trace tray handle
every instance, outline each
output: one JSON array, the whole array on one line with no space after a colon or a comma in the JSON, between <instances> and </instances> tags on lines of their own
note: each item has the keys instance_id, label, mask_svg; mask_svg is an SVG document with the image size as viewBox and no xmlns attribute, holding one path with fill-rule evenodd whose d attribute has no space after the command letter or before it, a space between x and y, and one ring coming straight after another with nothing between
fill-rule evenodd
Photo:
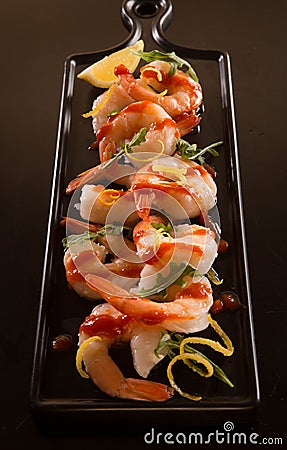
<instances>
[{"instance_id":1,"label":"tray handle","mask_svg":"<svg viewBox=\"0 0 287 450\"><path fill-rule=\"evenodd\" d=\"M132 44L139 39L143 39L147 47L152 43L153 47L156 41L155 36L163 34L170 24L172 17L172 5L171 0L123 0L121 12L123 23L130 32L129 39L130 44Z\"/></svg>"}]
</instances>

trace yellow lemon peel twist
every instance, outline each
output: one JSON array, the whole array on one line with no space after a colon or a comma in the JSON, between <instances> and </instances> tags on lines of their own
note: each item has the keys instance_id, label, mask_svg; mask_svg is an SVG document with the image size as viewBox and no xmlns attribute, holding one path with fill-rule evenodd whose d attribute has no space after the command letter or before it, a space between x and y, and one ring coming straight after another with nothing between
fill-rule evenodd
<instances>
[{"instance_id":1,"label":"yellow lemon peel twist","mask_svg":"<svg viewBox=\"0 0 287 450\"><path fill-rule=\"evenodd\" d=\"M114 92L115 84L113 84L106 92L104 97L102 101L92 110L86 113L82 114L82 117L87 118L91 117L99 112L107 102L109 100L113 93Z\"/></svg>"},{"instance_id":2,"label":"yellow lemon peel twist","mask_svg":"<svg viewBox=\"0 0 287 450\"><path fill-rule=\"evenodd\" d=\"M102 339L98 336L93 336L87 339L82 343L77 351L76 358L76 367L79 374L84 378L89 378L89 376L86 371L85 372L82 368L82 357L84 349L91 343L95 341L101 341Z\"/></svg>"},{"instance_id":3,"label":"yellow lemon peel twist","mask_svg":"<svg viewBox=\"0 0 287 450\"><path fill-rule=\"evenodd\" d=\"M211 364L206 358L196 353L185 353L185 344L200 344L207 345L216 351L221 353L225 356L231 356L235 350L230 339L215 320L208 314L208 320L211 326L220 337L225 345L225 348L217 341L205 338L197 337L188 337L182 340L180 344L180 354L174 357L170 362L167 369L167 376L172 387L179 392L182 396L194 401L199 401L202 397L190 394L185 392L175 383L172 371L172 367L176 362L181 360L190 368L201 376L206 377L211 377L214 372L213 366ZM192 361L202 364L206 370L193 363Z\"/></svg>"},{"instance_id":4,"label":"yellow lemon peel twist","mask_svg":"<svg viewBox=\"0 0 287 450\"><path fill-rule=\"evenodd\" d=\"M159 158L161 154L163 154L165 146L162 140L157 140L161 145L161 151L154 156L149 158L143 159L137 158L131 153L129 153L127 148L125 148L125 154L132 160L139 162L151 162Z\"/></svg>"},{"instance_id":5,"label":"yellow lemon peel twist","mask_svg":"<svg viewBox=\"0 0 287 450\"><path fill-rule=\"evenodd\" d=\"M114 189L106 189L102 191L101 191L97 198L103 205L108 206L112 206L120 197L120 192ZM111 199L111 201L107 201L102 198L105 194L106 195Z\"/></svg>"},{"instance_id":6,"label":"yellow lemon peel twist","mask_svg":"<svg viewBox=\"0 0 287 450\"><path fill-rule=\"evenodd\" d=\"M206 368L206 372L202 370L200 375L205 377L209 377L213 375L213 368L211 364L205 358L198 354L183 353L174 357L170 362L167 369L167 375L170 383L172 387L184 397L194 401L199 401L203 398L200 396L198 396L185 392L175 383L173 374L171 369L176 362L181 360L185 362L191 360L201 364Z\"/></svg>"}]
</instances>

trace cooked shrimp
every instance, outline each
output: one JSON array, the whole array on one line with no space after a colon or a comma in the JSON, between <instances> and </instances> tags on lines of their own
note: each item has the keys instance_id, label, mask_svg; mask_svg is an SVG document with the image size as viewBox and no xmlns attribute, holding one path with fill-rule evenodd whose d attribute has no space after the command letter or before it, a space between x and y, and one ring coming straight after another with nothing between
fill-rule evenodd
<instances>
[{"instance_id":1,"label":"cooked shrimp","mask_svg":"<svg viewBox=\"0 0 287 450\"><path fill-rule=\"evenodd\" d=\"M133 241L122 235L123 241L118 239L119 235L117 234L109 234L97 233L104 228L99 225L93 224L69 217L63 217L60 223L62 227L66 228L66 232L67 236L72 235L80 235L86 232L98 234L97 239L98 243L104 246L111 255L118 255L119 248L124 251L124 247L125 247L133 252L136 252L136 247ZM121 253L122 257L124 257L123 251ZM116 264L122 264L117 261ZM128 254L127 257L128 260Z\"/></svg>"},{"instance_id":2,"label":"cooked shrimp","mask_svg":"<svg viewBox=\"0 0 287 450\"><path fill-rule=\"evenodd\" d=\"M158 267L162 267L172 261L180 264L183 262L190 265L200 273L205 275L211 267L217 255L217 246L214 233L209 229L202 226L185 224L176 226L174 231L171 231L169 235L160 233L152 224L155 223L160 223L161 219L156 216L149 216L146 220L139 222L134 228L133 235L138 254L146 264Z\"/></svg>"},{"instance_id":3,"label":"cooked shrimp","mask_svg":"<svg viewBox=\"0 0 287 450\"><path fill-rule=\"evenodd\" d=\"M153 161L135 173L132 184L131 189L136 195L135 201L139 213L143 207L147 216L152 205L153 205L168 213L174 219L180 220L199 216L202 211L205 212L212 208L216 202L216 194L217 190L216 185L210 174L206 171L204 167L193 161L186 162L178 158L172 157L162 157ZM153 194L150 198L150 205L147 204L147 190L151 191ZM144 205L140 204L144 201Z\"/></svg>"},{"instance_id":4,"label":"cooked shrimp","mask_svg":"<svg viewBox=\"0 0 287 450\"><path fill-rule=\"evenodd\" d=\"M70 181L66 189L66 194L70 194L78 188L79 188L86 184L97 184L102 183L105 181L115 182L128 188L131 186L132 177L133 173L128 165L118 165L118 161L111 161L111 164L107 167L105 167L105 164L100 164L89 169L77 175L77 177ZM119 179L119 173L121 174Z\"/></svg>"},{"instance_id":5,"label":"cooked shrimp","mask_svg":"<svg viewBox=\"0 0 287 450\"><path fill-rule=\"evenodd\" d=\"M203 277L197 282L190 278L188 286L181 289L177 293L174 301L168 302L158 303L147 298L139 297L138 295L130 293L105 279L88 273L86 280L90 288L95 290L108 302L115 308L123 314L126 314L147 324L154 325L158 324L170 331L191 332L200 331L204 329L208 326L208 312L213 302L211 286L207 278Z\"/></svg>"},{"instance_id":6,"label":"cooked shrimp","mask_svg":"<svg viewBox=\"0 0 287 450\"><path fill-rule=\"evenodd\" d=\"M64 264L66 271L66 276L69 286L77 292L81 297L92 300L102 298L86 284L84 277L85 273L94 273L98 274L102 273L103 264L107 253L105 247L101 245L86 241L79 244L70 246L64 255Z\"/></svg>"},{"instance_id":7,"label":"cooked shrimp","mask_svg":"<svg viewBox=\"0 0 287 450\"><path fill-rule=\"evenodd\" d=\"M133 147L133 152L148 152L161 153L163 148L165 154L173 154L176 147L176 140L180 135L175 122L160 106L146 100L134 103L129 105L121 111L110 121L99 129L97 136L99 143L100 158L101 162L109 160L120 148L120 144L129 142L135 134L142 128L146 128L146 133L145 142Z\"/></svg>"},{"instance_id":8,"label":"cooked shrimp","mask_svg":"<svg viewBox=\"0 0 287 450\"><path fill-rule=\"evenodd\" d=\"M138 219L137 215L134 211L134 200L131 195L127 195L126 191L115 189L107 189L102 185L92 185L86 184L82 187L82 191L80 199L80 203L75 205L83 219L99 224L105 224L107 217L115 203L120 200L119 204L122 211L131 211L131 214L127 216L126 221L127 225L134 223Z\"/></svg>"},{"instance_id":9,"label":"cooked shrimp","mask_svg":"<svg viewBox=\"0 0 287 450\"><path fill-rule=\"evenodd\" d=\"M83 239L70 244L64 255L64 264L66 271L66 277L70 287L74 289L81 297L92 300L102 298L86 284L86 274L94 274L105 277L125 288L130 289L136 286L141 272L144 265L138 262L126 261L119 257L115 256L112 262L105 263L106 258L108 251L111 252L109 246L117 248L121 243L120 252L123 257L126 251L128 255L130 249L134 254L134 248L129 249L125 240L120 240L116 243L117 236L109 236L108 245L103 245Z\"/></svg>"},{"instance_id":10,"label":"cooked shrimp","mask_svg":"<svg viewBox=\"0 0 287 450\"><path fill-rule=\"evenodd\" d=\"M88 115L91 115L93 119L92 124L95 135L99 128L108 122L111 113L117 113L135 100L127 94L125 90L120 84L114 83L109 89L99 96L94 100L91 113Z\"/></svg>"},{"instance_id":11,"label":"cooked shrimp","mask_svg":"<svg viewBox=\"0 0 287 450\"><path fill-rule=\"evenodd\" d=\"M99 225L92 224L74 218L68 217L63 217L63 218L60 223L61 226L66 229L67 235L74 234L80 234L88 231L92 233L96 233L100 230L101 226Z\"/></svg>"},{"instance_id":12,"label":"cooked shrimp","mask_svg":"<svg viewBox=\"0 0 287 450\"><path fill-rule=\"evenodd\" d=\"M202 102L202 90L200 84L196 82L187 74L180 70L176 70L175 75L169 76L170 66L169 62L159 61L154 61L141 68L141 75L140 79L135 79L133 75L125 66L121 65L116 68L115 72L119 79L121 84L129 95L138 101L146 99L155 103L163 107L168 114L176 120L184 114L195 112Z\"/></svg>"},{"instance_id":13,"label":"cooked shrimp","mask_svg":"<svg viewBox=\"0 0 287 450\"><path fill-rule=\"evenodd\" d=\"M116 342L130 342L133 347L133 353L135 368L147 376L150 370L160 359L155 359L154 350L161 336L161 328L157 326L155 327L149 327L132 318L119 312L110 305L106 304L101 304L96 307L83 323L80 328L79 344L81 345L88 339L93 336L98 337L83 348L82 355L86 371L91 379L102 391L111 396L128 399L148 401L166 401L173 395L173 389L160 383L139 379L125 378L119 368L112 359L109 354L109 348ZM145 338L145 346L140 345L143 341L137 342L137 337L140 336L141 330ZM142 353L146 353L147 349L147 360L143 357ZM150 360L148 355L153 355Z\"/></svg>"}]
</instances>

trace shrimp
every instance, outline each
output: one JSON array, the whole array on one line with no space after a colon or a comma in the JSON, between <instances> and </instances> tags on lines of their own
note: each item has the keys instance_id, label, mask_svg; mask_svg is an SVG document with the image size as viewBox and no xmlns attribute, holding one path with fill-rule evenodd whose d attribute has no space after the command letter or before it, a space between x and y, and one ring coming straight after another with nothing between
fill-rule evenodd
<instances>
[{"instance_id":1,"label":"shrimp","mask_svg":"<svg viewBox=\"0 0 287 450\"><path fill-rule=\"evenodd\" d=\"M97 242L105 247L109 254L114 255L118 255L118 251L120 248L122 257L125 258L124 247L128 249L132 252L136 252L136 246L133 241L124 236L123 237L123 241L117 238L122 235L113 234L109 234L108 231L106 233L102 233L104 227L102 227L99 225L93 224L69 217L63 217L60 223L62 227L66 228L66 232L67 236L72 235L82 235L87 232L97 234ZM124 269L124 261L119 262L118 260L114 259L112 264L115 264L115 268L114 272L116 272ZM126 255L126 259L128 259L128 255Z\"/></svg>"},{"instance_id":2,"label":"shrimp","mask_svg":"<svg viewBox=\"0 0 287 450\"><path fill-rule=\"evenodd\" d=\"M160 359L156 358L154 354L154 350L160 338L162 328L158 326L154 327L145 325L131 317L120 313L109 304L103 304L96 306L80 327L79 342L80 346L88 339L93 336L98 337L83 348L82 355L86 371L91 379L102 391L111 396L128 399L147 401L167 401L173 394L173 389L163 384L147 380L130 378L125 378L121 371L109 355L109 349L115 342L127 342L131 341L131 345L135 368L146 377L150 370ZM144 339L145 346L142 345Z\"/></svg>"},{"instance_id":3,"label":"shrimp","mask_svg":"<svg viewBox=\"0 0 287 450\"><path fill-rule=\"evenodd\" d=\"M100 164L89 169L79 174L72 180L71 180L66 188L66 194L71 194L77 189L87 184L93 184L96 180L99 184L100 180L102 182L105 180L110 180L128 188L131 186L132 178L131 170L127 167L122 165L121 166L120 170L118 164L113 164L108 168L105 168L103 164ZM118 178L118 173L115 172L121 170L122 177ZM114 170L112 171L112 165ZM116 161L112 162L116 163Z\"/></svg>"},{"instance_id":4,"label":"shrimp","mask_svg":"<svg viewBox=\"0 0 287 450\"><path fill-rule=\"evenodd\" d=\"M156 216L149 216L146 220L139 222L134 228L133 235L138 254L145 263L156 267L161 267L169 263L171 260L179 265L183 262L190 265L200 273L203 274L207 273L211 267L217 255L217 245L214 232L207 228L202 226L185 224L176 226L174 231L171 231L169 235L160 233L152 224L155 223L161 223L161 219ZM145 276L145 266L141 276Z\"/></svg>"},{"instance_id":5,"label":"shrimp","mask_svg":"<svg viewBox=\"0 0 287 450\"><path fill-rule=\"evenodd\" d=\"M101 298L96 292L87 285L86 280L86 274L94 274L105 277L128 289L136 286L141 272L143 268L144 264L140 262L131 262L117 256L115 256L111 262L105 263L108 252L111 253L110 247L89 241L83 234L76 236L74 242L68 239L68 247L65 252L64 257L64 264L66 271L66 276L69 286L77 292L80 296L89 300L97 300ZM133 245L130 250L123 239L115 243L114 241L119 236L109 236L108 244L112 247L117 247L121 244L120 252L125 257L125 250L129 255L129 250L134 251Z\"/></svg>"},{"instance_id":6,"label":"shrimp","mask_svg":"<svg viewBox=\"0 0 287 450\"><path fill-rule=\"evenodd\" d=\"M172 157L162 157L153 161L136 172L133 178L131 189L136 195L135 199L138 212L141 218L141 209L144 208L146 216L152 204L163 210L175 219L180 220L199 216L202 211L206 212L212 208L216 203L216 198L217 188L213 179L204 167L193 161L186 162L178 158ZM148 206L148 199L147 194L149 191L153 193L150 197L150 203Z\"/></svg>"},{"instance_id":7,"label":"shrimp","mask_svg":"<svg viewBox=\"0 0 287 450\"><path fill-rule=\"evenodd\" d=\"M94 100L91 113L88 114L93 118L92 122L93 130L96 135L98 129L108 122L111 113L117 113L129 104L134 102L134 99L126 93L125 89L121 85L114 83L109 89L99 96Z\"/></svg>"},{"instance_id":8,"label":"shrimp","mask_svg":"<svg viewBox=\"0 0 287 450\"><path fill-rule=\"evenodd\" d=\"M85 184L82 188L82 192L80 198L80 203L75 205L79 211L82 218L89 221L100 224L105 224L108 215L111 209L117 201L120 201L119 205L121 205L122 210L131 211L131 214L127 217L126 222L127 225L134 223L138 218L137 214L134 212L134 200L131 195L127 195L126 191L115 189L107 189L102 185L93 185Z\"/></svg>"},{"instance_id":9,"label":"shrimp","mask_svg":"<svg viewBox=\"0 0 287 450\"><path fill-rule=\"evenodd\" d=\"M100 274L107 253L104 246L86 241L79 244L70 245L64 255L64 264L66 271L66 276L69 286L77 292L82 297L91 300L97 300L101 298L99 295L86 284L84 276L85 273L93 273Z\"/></svg>"},{"instance_id":10,"label":"shrimp","mask_svg":"<svg viewBox=\"0 0 287 450\"><path fill-rule=\"evenodd\" d=\"M90 168L83 172L79 174L72 180L71 180L66 188L66 194L70 194L78 188L79 188L86 184L105 184L114 182L127 188L130 188L133 174L134 172L129 164L125 164L126 155L122 155L120 158L106 162Z\"/></svg>"},{"instance_id":11,"label":"shrimp","mask_svg":"<svg viewBox=\"0 0 287 450\"><path fill-rule=\"evenodd\" d=\"M129 105L121 111L110 121L99 129L96 136L99 142L100 162L108 161L120 148L120 144L130 141L134 135L142 128L146 128L147 131L145 141L140 144L132 147L134 152L148 152L161 153L163 148L165 154L173 154L176 148L177 139L180 135L175 122L160 106L155 104L150 101L146 100L134 103Z\"/></svg>"},{"instance_id":12,"label":"shrimp","mask_svg":"<svg viewBox=\"0 0 287 450\"><path fill-rule=\"evenodd\" d=\"M115 72L119 79L121 84L129 95L137 101L146 99L159 105L172 117L177 121L186 115L192 114L196 125L199 121L195 112L202 102L202 90L200 84L196 82L187 74L180 70L176 70L175 75L169 76L170 66L169 62L159 61L154 61L141 68L141 75L140 79L135 79L133 75L125 66L121 65L116 68Z\"/></svg>"},{"instance_id":13,"label":"shrimp","mask_svg":"<svg viewBox=\"0 0 287 450\"><path fill-rule=\"evenodd\" d=\"M211 285L206 277L202 277L199 282L190 277L188 284L184 288L180 288L176 294L174 301L159 303L148 298L141 297L128 291L101 277L90 274L87 274L86 280L90 288L95 290L109 303L120 312L150 325L160 325L164 328L170 331L176 331L188 333L200 331L208 327L208 311L213 303L213 299Z\"/></svg>"}]
</instances>

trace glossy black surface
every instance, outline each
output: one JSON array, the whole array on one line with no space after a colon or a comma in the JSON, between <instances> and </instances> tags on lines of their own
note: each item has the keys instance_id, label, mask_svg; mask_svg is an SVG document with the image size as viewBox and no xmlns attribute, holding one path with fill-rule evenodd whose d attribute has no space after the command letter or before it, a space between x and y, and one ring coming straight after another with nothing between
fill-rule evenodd
<instances>
[{"instance_id":1,"label":"glossy black surface","mask_svg":"<svg viewBox=\"0 0 287 450\"><path fill-rule=\"evenodd\" d=\"M36 2L29 0L25 3L15 2L3 6L3 23L1 28L3 47L2 93L1 152L3 187L3 224L4 259L2 257L4 286L1 319L1 372L3 392L1 408L1 428L4 448L19 449L26 444L60 448L96 445L109 448L113 445L129 448L136 446L146 448L142 437L153 425L152 419L146 421L139 430L131 430L128 425L114 431L109 437L98 429L63 431L61 438L56 438L62 429L60 419L58 426L39 428L31 417L28 402L44 243L46 238L46 226L61 84L63 62L67 54L105 49L123 41L127 34L119 19L120 2L101 3L89 2L80 5L76 2ZM261 436L284 436L286 401L286 368L283 362L285 318L286 311L284 278L286 257L285 219L286 213L285 191L286 157L284 146L285 133L286 63L284 58L279 60L286 46L286 32L284 24L286 13L286 2L242 2L236 5L226 1L216 2L204 1L196 5L188 1L176 2L172 21L166 32L168 39L186 47L228 50L232 57L233 76L246 229L261 390L261 403L256 419L245 427L248 433L255 431ZM199 430L192 422L184 426L174 418L168 422L164 416L158 431L180 432ZM237 431L240 427L236 415L232 419ZM108 34L105 29L108 20L112 24ZM231 418L224 415L224 422ZM202 426L206 423L202 415Z\"/></svg>"},{"instance_id":2,"label":"glossy black surface","mask_svg":"<svg viewBox=\"0 0 287 450\"><path fill-rule=\"evenodd\" d=\"M62 216L67 214L67 204L69 200L63 193L66 185L77 174L98 163L97 152L87 152L88 140L93 141L90 121L84 121L81 117L82 111L88 111L93 99L102 92L75 78L87 65L100 59L110 52L73 55L66 61L52 192L47 248L41 295L35 358L33 367L32 406L38 412L76 412L86 414L96 413L99 422L103 412L115 415L115 420L120 421L121 410L131 415L136 408L139 420L143 413L151 415L162 414L172 416L175 410L179 410L185 422L191 419L198 424L199 412L205 412L205 424L235 410L250 417L251 411L255 409L258 399L257 373L251 310L252 306L249 293L248 269L246 260L244 232L241 222L243 220L240 199L241 192L234 115L230 65L228 55L218 51L199 51L176 46L165 38L163 31L172 16L170 0L163 0L154 10L151 20L146 17L145 10L151 15L151 4L128 0L123 3L123 16L131 31L127 44L132 44L140 37L144 38L147 52L157 47L177 53L181 57L190 59L204 87L205 110L199 132L189 137L192 142L197 142L200 149L218 140L225 142L218 159L213 162L219 174L218 185L218 207L221 218L222 233L229 243L228 254L218 258L215 268L225 280L219 291L233 290L240 298L243 308L235 313L224 314L218 320L232 337L236 350L234 357L227 361L219 358L220 364L230 375L236 387L232 390L218 382L207 382L201 403L193 403L176 395L166 403L159 405L110 398L103 394L90 383L84 383L75 371L75 349L64 356L55 354L51 345L54 336L60 333L68 332L72 334L76 345L79 326L91 309L91 303L81 300L67 286L62 261L61 230L59 224ZM130 367L128 347L119 359L126 375L132 377L135 371ZM153 370L151 379L165 381L166 366L163 364Z\"/></svg>"}]
</instances>

